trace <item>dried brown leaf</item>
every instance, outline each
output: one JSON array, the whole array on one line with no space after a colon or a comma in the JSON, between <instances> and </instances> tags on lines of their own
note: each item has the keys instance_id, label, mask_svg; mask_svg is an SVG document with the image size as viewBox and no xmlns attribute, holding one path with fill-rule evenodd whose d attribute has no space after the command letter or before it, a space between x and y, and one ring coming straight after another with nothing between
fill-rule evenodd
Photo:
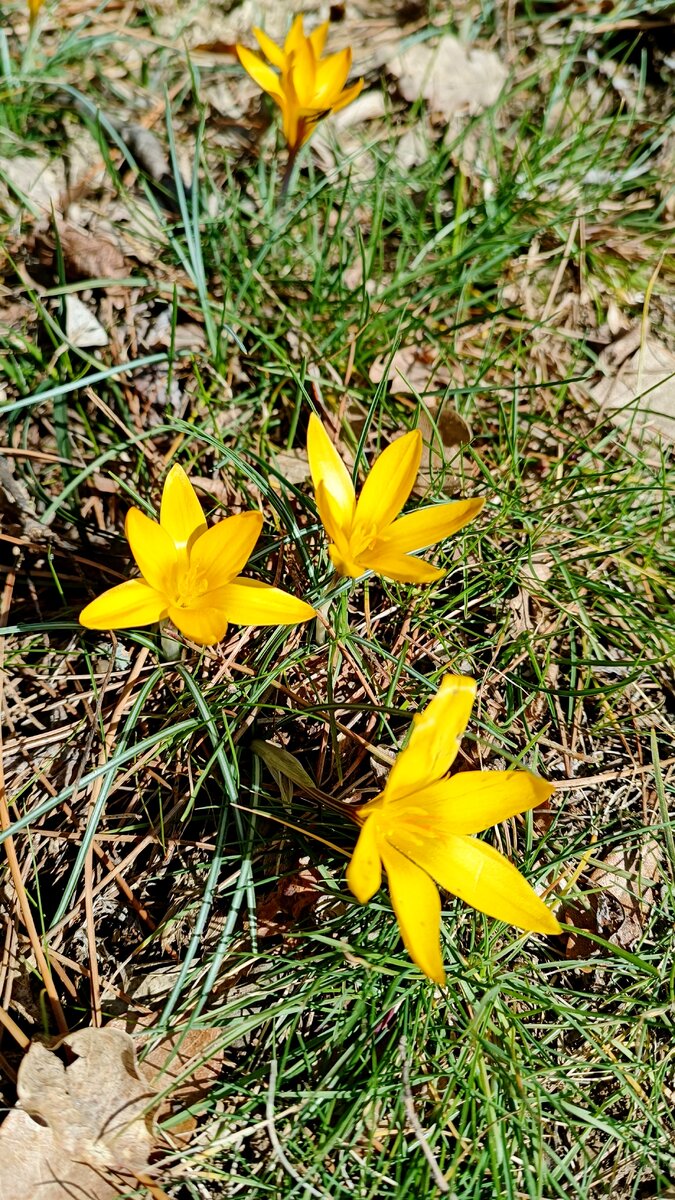
<instances>
[{"instance_id":1,"label":"dried brown leaf","mask_svg":"<svg viewBox=\"0 0 675 1200\"><path fill-rule=\"evenodd\" d=\"M638 437L643 434L654 436L660 435L670 441L675 441L675 354L655 337L648 335L634 353L636 341L640 341L640 328L631 331L600 355L599 365L612 372L591 390L591 395L603 409L608 410L614 423ZM628 356L623 352L627 346Z\"/></svg>"},{"instance_id":2,"label":"dried brown leaf","mask_svg":"<svg viewBox=\"0 0 675 1200\"><path fill-rule=\"evenodd\" d=\"M310 477L309 465L306 450L302 447L280 451L273 456L273 464L277 471L291 484L295 485L305 483ZM272 479L273 487L277 481Z\"/></svg>"},{"instance_id":3,"label":"dried brown leaf","mask_svg":"<svg viewBox=\"0 0 675 1200\"><path fill-rule=\"evenodd\" d=\"M451 378L448 368L438 360L438 355L432 346L420 343L412 346L402 346L392 356L388 366L388 379L392 393L401 394L423 395L430 390L436 391L447 386ZM370 381L377 384L383 379L387 365L387 358L379 357L372 363L369 373Z\"/></svg>"},{"instance_id":4,"label":"dried brown leaf","mask_svg":"<svg viewBox=\"0 0 675 1200\"><path fill-rule=\"evenodd\" d=\"M68 221L59 221L56 226L67 280L123 278L131 273L121 249L110 238L82 229ZM56 240L50 225L41 225L28 240L29 251L37 257L43 266L52 268L56 260Z\"/></svg>"},{"instance_id":5,"label":"dried brown leaf","mask_svg":"<svg viewBox=\"0 0 675 1200\"><path fill-rule=\"evenodd\" d=\"M661 853L654 839L647 839L638 850L619 847L608 855L590 876L589 909L580 909L570 906L566 917L581 931L587 930L626 950L632 950L642 934L646 915L654 900L654 887L658 882ZM569 935L566 950L566 958L586 958L592 950L594 943L580 932Z\"/></svg>"},{"instance_id":6,"label":"dried brown leaf","mask_svg":"<svg viewBox=\"0 0 675 1200\"><path fill-rule=\"evenodd\" d=\"M119 1177L146 1171L153 1138L151 1108L152 1094L139 1072L133 1039L119 1029L87 1028L66 1037L59 1044L76 1057L66 1067L58 1054L38 1043L32 1044L19 1069L17 1088L19 1102L0 1128L0 1200L67 1200L75 1195L80 1200L115 1200L120 1191Z\"/></svg>"},{"instance_id":7,"label":"dried brown leaf","mask_svg":"<svg viewBox=\"0 0 675 1200\"><path fill-rule=\"evenodd\" d=\"M412 45L401 54L394 55L387 63L388 70L397 77L399 89L406 100L414 102L424 98L432 112L441 115L447 122L458 112L475 113L496 101L507 77L507 69L495 53L467 46L451 35L446 35L435 46L419 42Z\"/></svg>"},{"instance_id":8,"label":"dried brown leaf","mask_svg":"<svg viewBox=\"0 0 675 1200\"><path fill-rule=\"evenodd\" d=\"M266 938L286 934L293 925L313 912L322 897L322 879L320 874L315 868L307 867L293 875L282 877L278 882L273 892L260 901L257 910L257 933L259 938Z\"/></svg>"},{"instance_id":9,"label":"dried brown leaf","mask_svg":"<svg viewBox=\"0 0 675 1200\"><path fill-rule=\"evenodd\" d=\"M440 475L448 487L450 481L446 474L450 460L454 457L458 447L469 442L472 436L471 428L450 403L446 402L439 408L435 405L427 405L427 411L421 411L418 424L423 438L423 450L420 468L414 489L415 494L423 496L433 482L437 482Z\"/></svg>"}]
</instances>

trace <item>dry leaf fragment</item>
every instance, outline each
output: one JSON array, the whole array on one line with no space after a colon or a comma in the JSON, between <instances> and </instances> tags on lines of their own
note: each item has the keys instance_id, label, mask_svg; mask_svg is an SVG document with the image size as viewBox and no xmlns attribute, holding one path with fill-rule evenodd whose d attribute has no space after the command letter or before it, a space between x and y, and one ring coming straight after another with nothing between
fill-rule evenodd
<instances>
[{"instance_id":1,"label":"dry leaf fragment","mask_svg":"<svg viewBox=\"0 0 675 1200\"><path fill-rule=\"evenodd\" d=\"M423 395L430 390L436 391L446 387L451 380L451 376L447 367L439 362L438 356L433 347L427 344L420 343L410 346L401 346L389 360L382 356L374 360L369 371L369 377L372 383L379 383L383 378L388 361L388 378L391 392L395 394Z\"/></svg>"},{"instance_id":2,"label":"dry leaf fragment","mask_svg":"<svg viewBox=\"0 0 675 1200\"><path fill-rule=\"evenodd\" d=\"M412 102L422 99L426 100L431 111L440 115L448 121L458 112L475 113L496 101L507 78L507 68L493 52L467 46L451 35L446 35L434 46L424 43L416 43L387 62L387 69L398 78L398 86L405 99Z\"/></svg>"},{"instance_id":3,"label":"dry leaf fragment","mask_svg":"<svg viewBox=\"0 0 675 1200\"><path fill-rule=\"evenodd\" d=\"M143 1074L152 1080L153 1087L167 1093L157 1114L157 1119L161 1120L181 1107L188 1107L201 1101L208 1096L221 1077L225 1054L226 1039L221 1028L198 1028L194 1027L167 1035L144 1056L142 1066ZM140 1018L134 1030L138 1033L143 1026L143 1022Z\"/></svg>"},{"instance_id":4,"label":"dry leaf fragment","mask_svg":"<svg viewBox=\"0 0 675 1200\"><path fill-rule=\"evenodd\" d=\"M307 867L290 876L283 876L278 882L273 892L261 900L257 908L257 934L259 938L275 937L288 933L294 924L310 915L322 898L322 889L323 881L320 874L315 868Z\"/></svg>"},{"instance_id":5,"label":"dry leaf fragment","mask_svg":"<svg viewBox=\"0 0 675 1200\"><path fill-rule=\"evenodd\" d=\"M609 375L591 389L591 394L601 408L609 411L612 421L622 429L627 429L638 437L642 434L661 436L675 442L675 354L652 335L648 335L638 350L625 360L615 374ZM599 365L617 367L622 361L622 344L634 349L631 339L636 335L632 330L600 356Z\"/></svg>"},{"instance_id":6,"label":"dry leaf fragment","mask_svg":"<svg viewBox=\"0 0 675 1200\"><path fill-rule=\"evenodd\" d=\"M528 561L521 566L520 577L523 585L528 593L535 596L546 594L541 585L548 583L553 573L555 562L553 555L545 548L530 555Z\"/></svg>"},{"instance_id":7,"label":"dry leaf fragment","mask_svg":"<svg viewBox=\"0 0 675 1200\"><path fill-rule=\"evenodd\" d=\"M420 468L413 490L416 495L424 495L431 485L438 482L440 476L446 487L450 486L451 481L446 474L449 462L456 452L458 447L471 441L472 433L470 426L449 402L445 402L439 407L435 404L427 405L427 410L420 413L418 425L423 437L423 450Z\"/></svg>"},{"instance_id":8,"label":"dry leaf fragment","mask_svg":"<svg viewBox=\"0 0 675 1200\"><path fill-rule=\"evenodd\" d=\"M52 209L59 207L61 197L65 190L66 181L64 161L57 159L48 160L47 156L16 156L12 158L0 157L0 179L5 185L2 203L7 212L13 217L26 209L33 212L34 216L41 217L45 214L51 214Z\"/></svg>"},{"instance_id":9,"label":"dry leaf fragment","mask_svg":"<svg viewBox=\"0 0 675 1200\"><path fill-rule=\"evenodd\" d=\"M646 841L637 851L621 848L611 851L590 877L589 908L585 910L569 905L567 919L581 931L588 930L625 949L632 950L642 934L646 915L654 900L654 888L659 880L659 865L661 853L657 843L652 839ZM594 943L581 932L569 935L566 950L566 958L586 958L592 952Z\"/></svg>"},{"instance_id":10,"label":"dry leaf fragment","mask_svg":"<svg viewBox=\"0 0 675 1200\"><path fill-rule=\"evenodd\" d=\"M310 478L310 473L306 449L300 447L280 451L275 454L272 461L275 468L286 480L290 484L295 485L304 483ZM271 481L272 486L278 485L278 481L272 476Z\"/></svg>"},{"instance_id":11,"label":"dry leaf fragment","mask_svg":"<svg viewBox=\"0 0 675 1200\"><path fill-rule=\"evenodd\" d=\"M89 348L105 346L109 341L107 333L90 310L76 295L68 294L65 297L65 314L66 338L72 345L82 348Z\"/></svg>"},{"instance_id":12,"label":"dry leaf fragment","mask_svg":"<svg viewBox=\"0 0 675 1200\"><path fill-rule=\"evenodd\" d=\"M73 1200L116 1200L120 1193L120 1174L145 1172L153 1142L152 1119L148 1112L152 1095L138 1070L133 1039L121 1030L88 1028L63 1038L59 1048L65 1047L76 1057L66 1067L58 1053L35 1042L19 1067L17 1087L19 1102L0 1128L0 1200Z\"/></svg>"},{"instance_id":13,"label":"dry leaf fragment","mask_svg":"<svg viewBox=\"0 0 675 1200\"><path fill-rule=\"evenodd\" d=\"M620 848L610 853L605 859L601 868L596 869L591 877L597 900L596 917L598 931L609 940L626 949L631 949L641 935L647 910L653 902L653 885L658 882L660 852L657 844L652 840L645 843L638 854Z\"/></svg>"},{"instance_id":14,"label":"dry leaf fragment","mask_svg":"<svg viewBox=\"0 0 675 1200\"><path fill-rule=\"evenodd\" d=\"M131 273L121 250L110 238L82 229L70 221L56 221L56 227L67 280L82 279L108 279L123 278ZM27 241L29 252L37 256L42 266L50 268L56 264L56 243L51 225L42 224Z\"/></svg>"}]
</instances>

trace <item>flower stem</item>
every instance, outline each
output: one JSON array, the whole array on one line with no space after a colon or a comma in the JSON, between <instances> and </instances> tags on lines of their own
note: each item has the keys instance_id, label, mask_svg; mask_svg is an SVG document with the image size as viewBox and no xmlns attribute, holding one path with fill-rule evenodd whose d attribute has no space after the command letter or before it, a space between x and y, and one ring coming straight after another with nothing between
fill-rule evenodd
<instances>
[{"instance_id":1,"label":"flower stem","mask_svg":"<svg viewBox=\"0 0 675 1200\"><path fill-rule=\"evenodd\" d=\"M299 147L289 148L288 157L281 185L279 197L279 201L280 207L284 205L288 197Z\"/></svg>"},{"instance_id":2,"label":"flower stem","mask_svg":"<svg viewBox=\"0 0 675 1200\"><path fill-rule=\"evenodd\" d=\"M322 646L325 642L327 632L334 633L328 618L336 594L341 588L344 581L342 576L335 572L332 577L322 601L316 608L317 615L316 622L316 637L317 645Z\"/></svg>"}]
</instances>

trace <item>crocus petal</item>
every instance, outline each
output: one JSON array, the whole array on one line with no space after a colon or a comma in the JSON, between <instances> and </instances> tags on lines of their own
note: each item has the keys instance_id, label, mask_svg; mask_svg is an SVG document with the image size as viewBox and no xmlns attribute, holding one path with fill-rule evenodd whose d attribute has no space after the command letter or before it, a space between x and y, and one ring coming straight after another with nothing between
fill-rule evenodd
<instances>
[{"instance_id":1,"label":"crocus petal","mask_svg":"<svg viewBox=\"0 0 675 1200\"><path fill-rule=\"evenodd\" d=\"M303 20L303 16L300 12L294 19L285 40L284 49L286 56L290 56L290 54L296 52L305 40Z\"/></svg>"},{"instance_id":2,"label":"crocus petal","mask_svg":"<svg viewBox=\"0 0 675 1200\"><path fill-rule=\"evenodd\" d=\"M364 80L360 79L348 88L346 88L331 106L332 112L336 112L345 107L349 104L359 95L363 88L364 84Z\"/></svg>"},{"instance_id":3,"label":"crocus petal","mask_svg":"<svg viewBox=\"0 0 675 1200\"><path fill-rule=\"evenodd\" d=\"M366 479L358 501L354 517L354 526L373 530L373 536L384 531L403 506L411 491L417 475L422 451L422 438L419 430L414 430L396 440L382 452L373 465Z\"/></svg>"},{"instance_id":4,"label":"crocus petal","mask_svg":"<svg viewBox=\"0 0 675 1200\"><path fill-rule=\"evenodd\" d=\"M331 55L317 65L312 102L313 106L320 107L332 107L333 101L337 99L343 88L350 70L352 54L351 49L347 48L337 54Z\"/></svg>"},{"instance_id":5,"label":"crocus petal","mask_svg":"<svg viewBox=\"0 0 675 1200\"><path fill-rule=\"evenodd\" d=\"M209 592L224 586L236 577L246 564L259 537L263 522L262 514L257 511L249 511L223 519L205 532L195 543L190 554L190 566L206 579Z\"/></svg>"},{"instance_id":6,"label":"crocus petal","mask_svg":"<svg viewBox=\"0 0 675 1200\"><path fill-rule=\"evenodd\" d=\"M289 81L287 88L287 94L278 102L281 108L283 133L290 150L295 151L302 145L308 135L304 121L300 116L298 103Z\"/></svg>"},{"instance_id":7,"label":"crocus petal","mask_svg":"<svg viewBox=\"0 0 675 1200\"><path fill-rule=\"evenodd\" d=\"M348 536L356 503L355 493L350 474L318 417L312 413L309 420L307 444L308 461L315 491L323 483L335 524ZM328 530L332 540L336 540L331 531Z\"/></svg>"},{"instance_id":8,"label":"crocus petal","mask_svg":"<svg viewBox=\"0 0 675 1200\"><path fill-rule=\"evenodd\" d=\"M320 59L325 43L329 26L329 21L326 21L315 29L309 36L309 40L316 59Z\"/></svg>"},{"instance_id":9,"label":"crocus petal","mask_svg":"<svg viewBox=\"0 0 675 1200\"><path fill-rule=\"evenodd\" d=\"M137 508L132 508L127 513L125 523L125 533L135 560L145 581L161 595L170 596L175 592L178 552L169 534L156 522L150 519Z\"/></svg>"},{"instance_id":10,"label":"crocus petal","mask_svg":"<svg viewBox=\"0 0 675 1200\"><path fill-rule=\"evenodd\" d=\"M367 818L362 826L359 837L346 873L347 885L360 903L367 903L380 888L382 871L380 853L378 843L378 826L375 818Z\"/></svg>"},{"instance_id":11,"label":"crocus petal","mask_svg":"<svg viewBox=\"0 0 675 1200\"><path fill-rule=\"evenodd\" d=\"M428 977L440 985L446 984L440 948L440 898L433 880L422 869L391 846L383 842L382 857L387 874L388 886L392 903L404 944L411 958Z\"/></svg>"},{"instance_id":12,"label":"crocus petal","mask_svg":"<svg viewBox=\"0 0 675 1200\"><path fill-rule=\"evenodd\" d=\"M164 485L160 510L160 525L168 534L178 550L188 548L207 528L203 510L187 475L180 465L175 464L168 473Z\"/></svg>"},{"instance_id":13,"label":"crocus petal","mask_svg":"<svg viewBox=\"0 0 675 1200\"><path fill-rule=\"evenodd\" d=\"M414 716L411 734L407 746L397 757L387 782L384 795L387 802L411 794L440 779L447 773L458 752L460 741L469 719L475 696L476 682L470 677L446 675L442 680L436 695L422 712Z\"/></svg>"},{"instance_id":14,"label":"crocus petal","mask_svg":"<svg viewBox=\"0 0 675 1200\"><path fill-rule=\"evenodd\" d=\"M380 548L376 542L374 549L359 554L359 559L375 572L383 577L399 582L425 584L436 582L445 576L445 571L439 569L423 560L399 553L392 549Z\"/></svg>"},{"instance_id":15,"label":"crocus petal","mask_svg":"<svg viewBox=\"0 0 675 1200\"><path fill-rule=\"evenodd\" d=\"M469 771L456 773L449 779L444 779L415 793L414 804L423 809L431 827L441 836L445 833L459 835L479 833L515 815L529 810L545 802L555 789L553 785L527 771ZM408 852L404 844L401 849Z\"/></svg>"},{"instance_id":16,"label":"crocus petal","mask_svg":"<svg viewBox=\"0 0 675 1200\"><path fill-rule=\"evenodd\" d=\"M281 101L282 95L279 79L274 70L253 52L241 45L237 44L236 49L239 60L243 68L258 85L264 91L277 101Z\"/></svg>"},{"instance_id":17,"label":"crocus petal","mask_svg":"<svg viewBox=\"0 0 675 1200\"><path fill-rule=\"evenodd\" d=\"M307 620L316 615L315 610L306 602L279 589L260 581L239 577L216 591L208 593L206 600L220 609L229 621L239 624L258 626L296 624Z\"/></svg>"},{"instance_id":18,"label":"crocus petal","mask_svg":"<svg viewBox=\"0 0 675 1200\"><path fill-rule=\"evenodd\" d=\"M165 598L148 585L144 580L133 579L118 585L106 591L83 609L79 617L80 623L87 628L101 630L130 628L149 624L161 620L167 614L167 603Z\"/></svg>"},{"instance_id":19,"label":"crocus petal","mask_svg":"<svg viewBox=\"0 0 675 1200\"><path fill-rule=\"evenodd\" d=\"M314 108L316 66L310 43L305 39L293 52L289 74L293 87L301 108Z\"/></svg>"},{"instance_id":20,"label":"crocus petal","mask_svg":"<svg viewBox=\"0 0 675 1200\"><path fill-rule=\"evenodd\" d=\"M273 41L264 31L257 27L253 27L252 31L263 53L272 65L282 71L286 65L287 59L284 50Z\"/></svg>"},{"instance_id":21,"label":"crocus petal","mask_svg":"<svg viewBox=\"0 0 675 1200\"><path fill-rule=\"evenodd\" d=\"M477 516L485 504L483 497L469 500L436 505L419 509L400 518L388 527L383 536L387 544L398 552L407 553L420 550L439 542L452 535Z\"/></svg>"},{"instance_id":22,"label":"crocus petal","mask_svg":"<svg viewBox=\"0 0 675 1200\"><path fill-rule=\"evenodd\" d=\"M416 860L441 886L481 912L524 930L554 935L560 932L558 921L511 862L487 843L471 837L454 836L447 839L425 839L423 845L416 848Z\"/></svg>"},{"instance_id":23,"label":"crocus petal","mask_svg":"<svg viewBox=\"0 0 675 1200\"><path fill-rule=\"evenodd\" d=\"M316 489L316 503L321 521L329 537L336 545L340 554L347 559L351 557L348 535L340 521L340 515L335 506L333 499L324 481L320 480ZM363 568L359 573L363 574Z\"/></svg>"},{"instance_id":24,"label":"crocus petal","mask_svg":"<svg viewBox=\"0 0 675 1200\"><path fill-rule=\"evenodd\" d=\"M185 608L177 606L170 606L168 612L168 616L180 632L188 639L200 645L213 645L222 640L227 629L228 622L222 611L215 607Z\"/></svg>"}]
</instances>

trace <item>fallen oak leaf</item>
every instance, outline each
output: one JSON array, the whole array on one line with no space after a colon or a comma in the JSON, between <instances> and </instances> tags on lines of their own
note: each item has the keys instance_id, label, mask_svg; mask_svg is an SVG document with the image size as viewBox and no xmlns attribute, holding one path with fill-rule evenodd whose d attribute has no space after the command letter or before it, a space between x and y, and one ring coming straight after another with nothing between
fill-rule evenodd
<instances>
[{"instance_id":1,"label":"fallen oak leaf","mask_svg":"<svg viewBox=\"0 0 675 1200\"><path fill-rule=\"evenodd\" d=\"M18 1104L0 1127L0 1200L69 1200L75 1195L80 1200L116 1200L120 1193L120 1178L127 1180L127 1186L146 1171L154 1139L151 1110L153 1094L138 1070L133 1039L118 1029L85 1028L60 1040L59 1049L65 1047L75 1059L66 1066L56 1051L34 1042L19 1067L17 1084Z\"/></svg>"},{"instance_id":2,"label":"fallen oak leaf","mask_svg":"<svg viewBox=\"0 0 675 1200\"><path fill-rule=\"evenodd\" d=\"M576 926L576 931L568 935L566 950L567 959L584 959L590 957L594 944L591 938L584 936L584 930L591 935L595 934L624 950L631 951L643 933L647 913L654 900L654 887L658 884L661 853L656 842L652 838L638 850L614 849L590 875L590 888L587 894L588 907L583 908L575 903L565 904L565 919Z\"/></svg>"},{"instance_id":3,"label":"fallen oak leaf","mask_svg":"<svg viewBox=\"0 0 675 1200\"><path fill-rule=\"evenodd\" d=\"M675 354L655 337L648 335L642 342L639 349L635 350L635 338L640 342L639 326L610 346L599 356L598 365L609 373L589 391L602 410L608 411L614 424L639 438L643 434L675 441ZM630 358L622 351L627 346Z\"/></svg>"},{"instance_id":4,"label":"fallen oak leaf","mask_svg":"<svg viewBox=\"0 0 675 1200\"><path fill-rule=\"evenodd\" d=\"M446 387L451 382L451 376L446 366L439 362L438 355L432 346L420 344L399 347L389 358L379 357L372 363L369 372L371 382L378 384L382 379L386 368L390 391L394 394L424 395L430 389L437 391Z\"/></svg>"},{"instance_id":5,"label":"fallen oak leaf","mask_svg":"<svg viewBox=\"0 0 675 1200\"><path fill-rule=\"evenodd\" d=\"M443 403L440 408L433 402L420 412L418 426L423 438L424 447L419 471L413 491L416 495L425 495L429 488L440 479L447 489L454 481L446 475L450 458L454 458L459 447L470 442L472 438L471 427L449 402Z\"/></svg>"},{"instance_id":6,"label":"fallen oak leaf","mask_svg":"<svg viewBox=\"0 0 675 1200\"><path fill-rule=\"evenodd\" d=\"M465 45L454 36L446 35L434 46L418 42L392 57L386 64L388 70L397 77L399 90L405 99L411 103L424 98L432 113L438 114L448 121L459 112L475 113L496 102L508 75L508 70L494 52Z\"/></svg>"},{"instance_id":7,"label":"fallen oak leaf","mask_svg":"<svg viewBox=\"0 0 675 1200\"><path fill-rule=\"evenodd\" d=\"M109 237L83 229L69 221L61 221L54 217L55 226L67 281L123 278L133 273L121 250ZM57 268L56 241L53 229L45 223L36 228L27 240L27 251L37 257L43 267Z\"/></svg>"}]
</instances>

